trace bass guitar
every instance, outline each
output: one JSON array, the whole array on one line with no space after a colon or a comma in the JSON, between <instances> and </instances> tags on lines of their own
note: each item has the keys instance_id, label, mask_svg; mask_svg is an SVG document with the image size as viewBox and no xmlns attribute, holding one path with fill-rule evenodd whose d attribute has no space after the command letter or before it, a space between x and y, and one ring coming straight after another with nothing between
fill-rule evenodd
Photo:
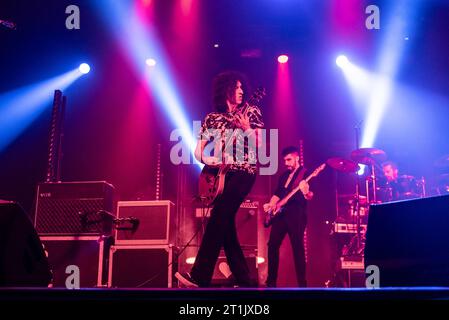
<instances>
[{"instance_id":1,"label":"bass guitar","mask_svg":"<svg viewBox=\"0 0 449 320\"><path fill-rule=\"evenodd\" d=\"M282 212L283 208L290 198L300 190L301 182L304 181L308 183L311 179L315 177L322 171L323 171L326 166L325 162L318 167L304 180L303 180L292 190L283 198L277 202L276 207L272 210L268 210L265 217L264 226L267 228L271 225L274 218L281 212Z\"/></svg>"}]
</instances>

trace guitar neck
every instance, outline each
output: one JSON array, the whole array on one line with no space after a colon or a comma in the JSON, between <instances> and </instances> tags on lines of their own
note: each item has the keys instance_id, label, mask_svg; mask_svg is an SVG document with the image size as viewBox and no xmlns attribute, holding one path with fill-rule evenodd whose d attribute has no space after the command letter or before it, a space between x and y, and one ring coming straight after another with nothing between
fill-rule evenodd
<instances>
[{"instance_id":1,"label":"guitar neck","mask_svg":"<svg viewBox=\"0 0 449 320\"><path fill-rule=\"evenodd\" d=\"M300 190L299 185L291 191L290 192L290 193L281 200L279 201L283 203L282 205L283 205L294 195Z\"/></svg>"},{"instance_id":2,"label":"guitar neck","mask_svg":"<svg viewBox=\"0 0 449 320\"><path fill-rule=\"evenodd\" d=\"M240 109L240 113L244 114L250 105L254 105L259 99L255 96L254 95L248 99Z\"/></svg>"},{"instance_id":3,"label":"guitar neck","mask_svg":"<svg viewBox=\"0 0 449 320\"><path fill-rule=\"evenodd\" d=\"M249 101L245 102L245 104L240 108L239 112L242 114L244 114L250 105L251 103L251 98Z\"/></svg>"},{"instance_id":4,"label":"guitar neck","mask_svg":"<svg viewBox=\"0 0 449 320\"><path fill-rule=\"evenodd\" d=\"M305 180L307 182L309 182L315 175L312 174L308 176Z\"/></svg>"},{"instance_id":5,"label":"guitar neck","mask_svg":"<svg viewBox=\"0 0 449 320\"><path fill-rule=\"evenodd\" d=\"M305 179L304 180L308 183L311 179L315 177L321 172L324 167L322 164L322 168L319 170L318 171L316 170ZM299 185L293 189L284 199L288 200L289 199L300 189Z\"/></svg>"},{"instance_id":6,"label":"guitar neck","mask_svg":"<svg viewBox=\"0 0 449 320\"><path fill-rule=\"evenodd\" d=\"M312 174L310 175L305 179L304 179L307 183L316 175ZM299 187L299 184L297 187L294 187L296 188L291 191L293 192L294 190L295 194L300 188Z\"/></svg>"}]
</instances>

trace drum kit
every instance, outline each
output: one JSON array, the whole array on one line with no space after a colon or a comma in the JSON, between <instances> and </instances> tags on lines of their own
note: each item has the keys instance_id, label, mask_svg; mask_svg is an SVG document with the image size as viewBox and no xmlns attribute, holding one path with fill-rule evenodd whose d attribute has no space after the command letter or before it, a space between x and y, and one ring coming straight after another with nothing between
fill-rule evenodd
<instances>
[{"instance_id":1,"label":"drum kit","mask_svg":"<svg viewBox=\"0 0 449 320\"><path fill-rule=\"evenodd\" d=\"M362 177L358 175L354 194L345 194L339 195L336 189L337 209L337 217L349 223L359 220L358 223L366 223L370 205L375 204L401 200L406 200L426 197L426 183L424 178L417 178L411 175L399 175L395 181L387 181L383 175L382 164L388 159L385 151L375 148L359 148L351 152L350 159L336 157L327 159L327 164L338 172L346 174L356 174L360 169L362 164L369 168L368 173L364 179L364 183L361 182ZM441 157L434 162L434 167L439 170L446 173L439 174L434 180L434 188L430 189L429 195L445 195L449 194L449 154ZM343 209L343 214L339 214L340 210Z\"/></svg>"},{"instance_id":2,"label":"drum kit","mask_svg":"<svg viewBox=\"0 0 449 320\"><path fill-rule=\"evenodd\" d=\"M381 164L388 159L385 151L375 148L360 148L351 152L350 156L351 160L343 158L331 158L327 160L327 164L334 169L340 172L348 174L355 173L360 170L360 165L364 165L369 167L369 174L365 179L365 196L360 195L360 189L357 182L356 190L356 194L349 197L352 201L357 198L359 205L367 207L371 204L383 203L398 200L402 200L425 197L425 182L423 178L417 180L414 176L408 175L399 175L395 181L386 182L383 176L378 176L382 169ZM339 200L347 201L348 195L342 195ZM449 189L449 173L446 177L448 189ZM447 165L449 168L449 155L447 158Z\"/></svg>"},{"instance_id":3,"label":"drum kit","mask_svg":"<svg viewBox=\"0 0 449 320\"><path fill-rule=\"evenodd\" d=\"M364 254L369 211L371 205L393 201L420 198L430 195L449 195L449 154L442 157L432 164L441 173L431 180L428 187L423 178L416 178L411 175L398 175L396 171L386 166L387 155L383 150L375 148L359 148L352 151L348 158L335 157L327 159L327 164L335 170L335 200L337 217L331 225L330 232L336 254L334 276L328 283L341 283L345 287L346 279L345 273L348 269L348 280L351 277L349 271L357 268L364 269ZM366 166L363 175L358 174L362 166ZM352 190L348 192L341 192L350 186Z\"/></svg>"},{"instance_id":4,"label":"drum kit","mask_svg":"<svg viewBox=\"0 0 449 320\"><path fill-rule=\"evenodd\" d=\"M332 225L331 233L339 257L336 261L334 277L333 281L339 281L341 275L340 271L351 270L361 260L363 269L364 254L367 226L370 206L374 204L425 197L429 195L449 195L449 154L442 157L433 163L434 167L441 173L431 180L430 189L426 184L424 178L416 178L411 175L397 175L397 171L390 177L391 171L384 165L387 158L385 151L375 148L359 148L351 152L349 159L337 157L328 159L327 164L336 171L336 184L335 193L337 216ZM338 193L345 188L339 181L351 181L349 185L355 184L355 192ZM363 165L367 166L363 175L357 174Z\"/></svg>"},{"instance_id":5,"label":"drum kit","mask_svg":"<svg viewBox=\"0 0 449 320\"><path fill-rule=\"evenodd\" d=\"M368 219L369 207L371 204L375 204L399 200L423 197L425 195L424 188L424 184L419 181L412 176L407 175L399 176L395 182L386 182L383 174L382 165L387 159L387 155L383 150L375 148L360 148L351 152L350 159L340 158L331 158L327 160L327 164L338 172L346 174L356 174L361 168L360 164L369 167L368 173L364 179L364 183L362 183L362 177L357 175L355 194L347 194L339 195L336 189L337 209L337 221L355 225L356 234L354 238L357 252L363 245L362 224L366 224ZM344 214L339 214L342 210Z\"/></svg>"}]
</instances>

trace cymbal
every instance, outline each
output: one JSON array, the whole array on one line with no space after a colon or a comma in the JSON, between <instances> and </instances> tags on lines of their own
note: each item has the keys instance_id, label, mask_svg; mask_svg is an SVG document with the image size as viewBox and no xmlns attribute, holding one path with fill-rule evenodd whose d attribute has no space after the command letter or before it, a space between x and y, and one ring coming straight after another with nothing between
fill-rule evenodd
<instances>
[{"instance_id":1,"label":"cymbal","mask_svg":"<svg viewBox=\"0 0 449 320\"><path fill-rule=\"evenodd\" d=\"M382 150L374 148L360 148L351 152L351 159L359 163L367 165L372 165L376 163L377 162L381 162L385 161L387 157L385 152Z\"/></svg>"},{"instance_id":2,"label":"cymbal","mask_svg":"<svg viewBox=\"0 0 449 320\"><path fill-rule=\"evenodd\" d=\"M347 159L335 157L334 158L330 158L327 160L327 164L331 167L339 171L347 173L351 173L356 172L359 168L358 164L353 161Z\"/></svg>"},{"instance_id":3,"label":"cymbal","mask_svg":"<svg viewBox=\"0 0 449 320\"><path fill-rule=\"evenodd\" d=\"M437 167L444 168L449 167L449 154L447 154L436 160L434 164Z\"/></svg>"}]
</instances>

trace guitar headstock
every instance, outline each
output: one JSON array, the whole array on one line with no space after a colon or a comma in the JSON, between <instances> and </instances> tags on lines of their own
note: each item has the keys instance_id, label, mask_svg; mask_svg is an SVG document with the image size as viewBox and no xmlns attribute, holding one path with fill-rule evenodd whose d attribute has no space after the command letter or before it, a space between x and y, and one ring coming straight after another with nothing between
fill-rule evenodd
<instances>
[{"instance_id":1,"label":"guitar headstock","mask_svg":"<svg viewBox=\"0 0 449 320\"><path fill-rule=\"evenodd\" d=\"M312 174L309 176L314 177L315 177L322 171L323 171L326 166L326 163L324 163L322 164L314 170Z\"/></svg>"},{"instance_id":2,"label":"guitar headstock","mask_svg":"<svg viewBox=\"0 0 449 320\"><path fill-rule=\"evenodd\" d=\"M266 89L263 87L258 87L249 99L248 102L249 105L252 105L260 101L266 94Z\"/></svg>"}]
</instances>

